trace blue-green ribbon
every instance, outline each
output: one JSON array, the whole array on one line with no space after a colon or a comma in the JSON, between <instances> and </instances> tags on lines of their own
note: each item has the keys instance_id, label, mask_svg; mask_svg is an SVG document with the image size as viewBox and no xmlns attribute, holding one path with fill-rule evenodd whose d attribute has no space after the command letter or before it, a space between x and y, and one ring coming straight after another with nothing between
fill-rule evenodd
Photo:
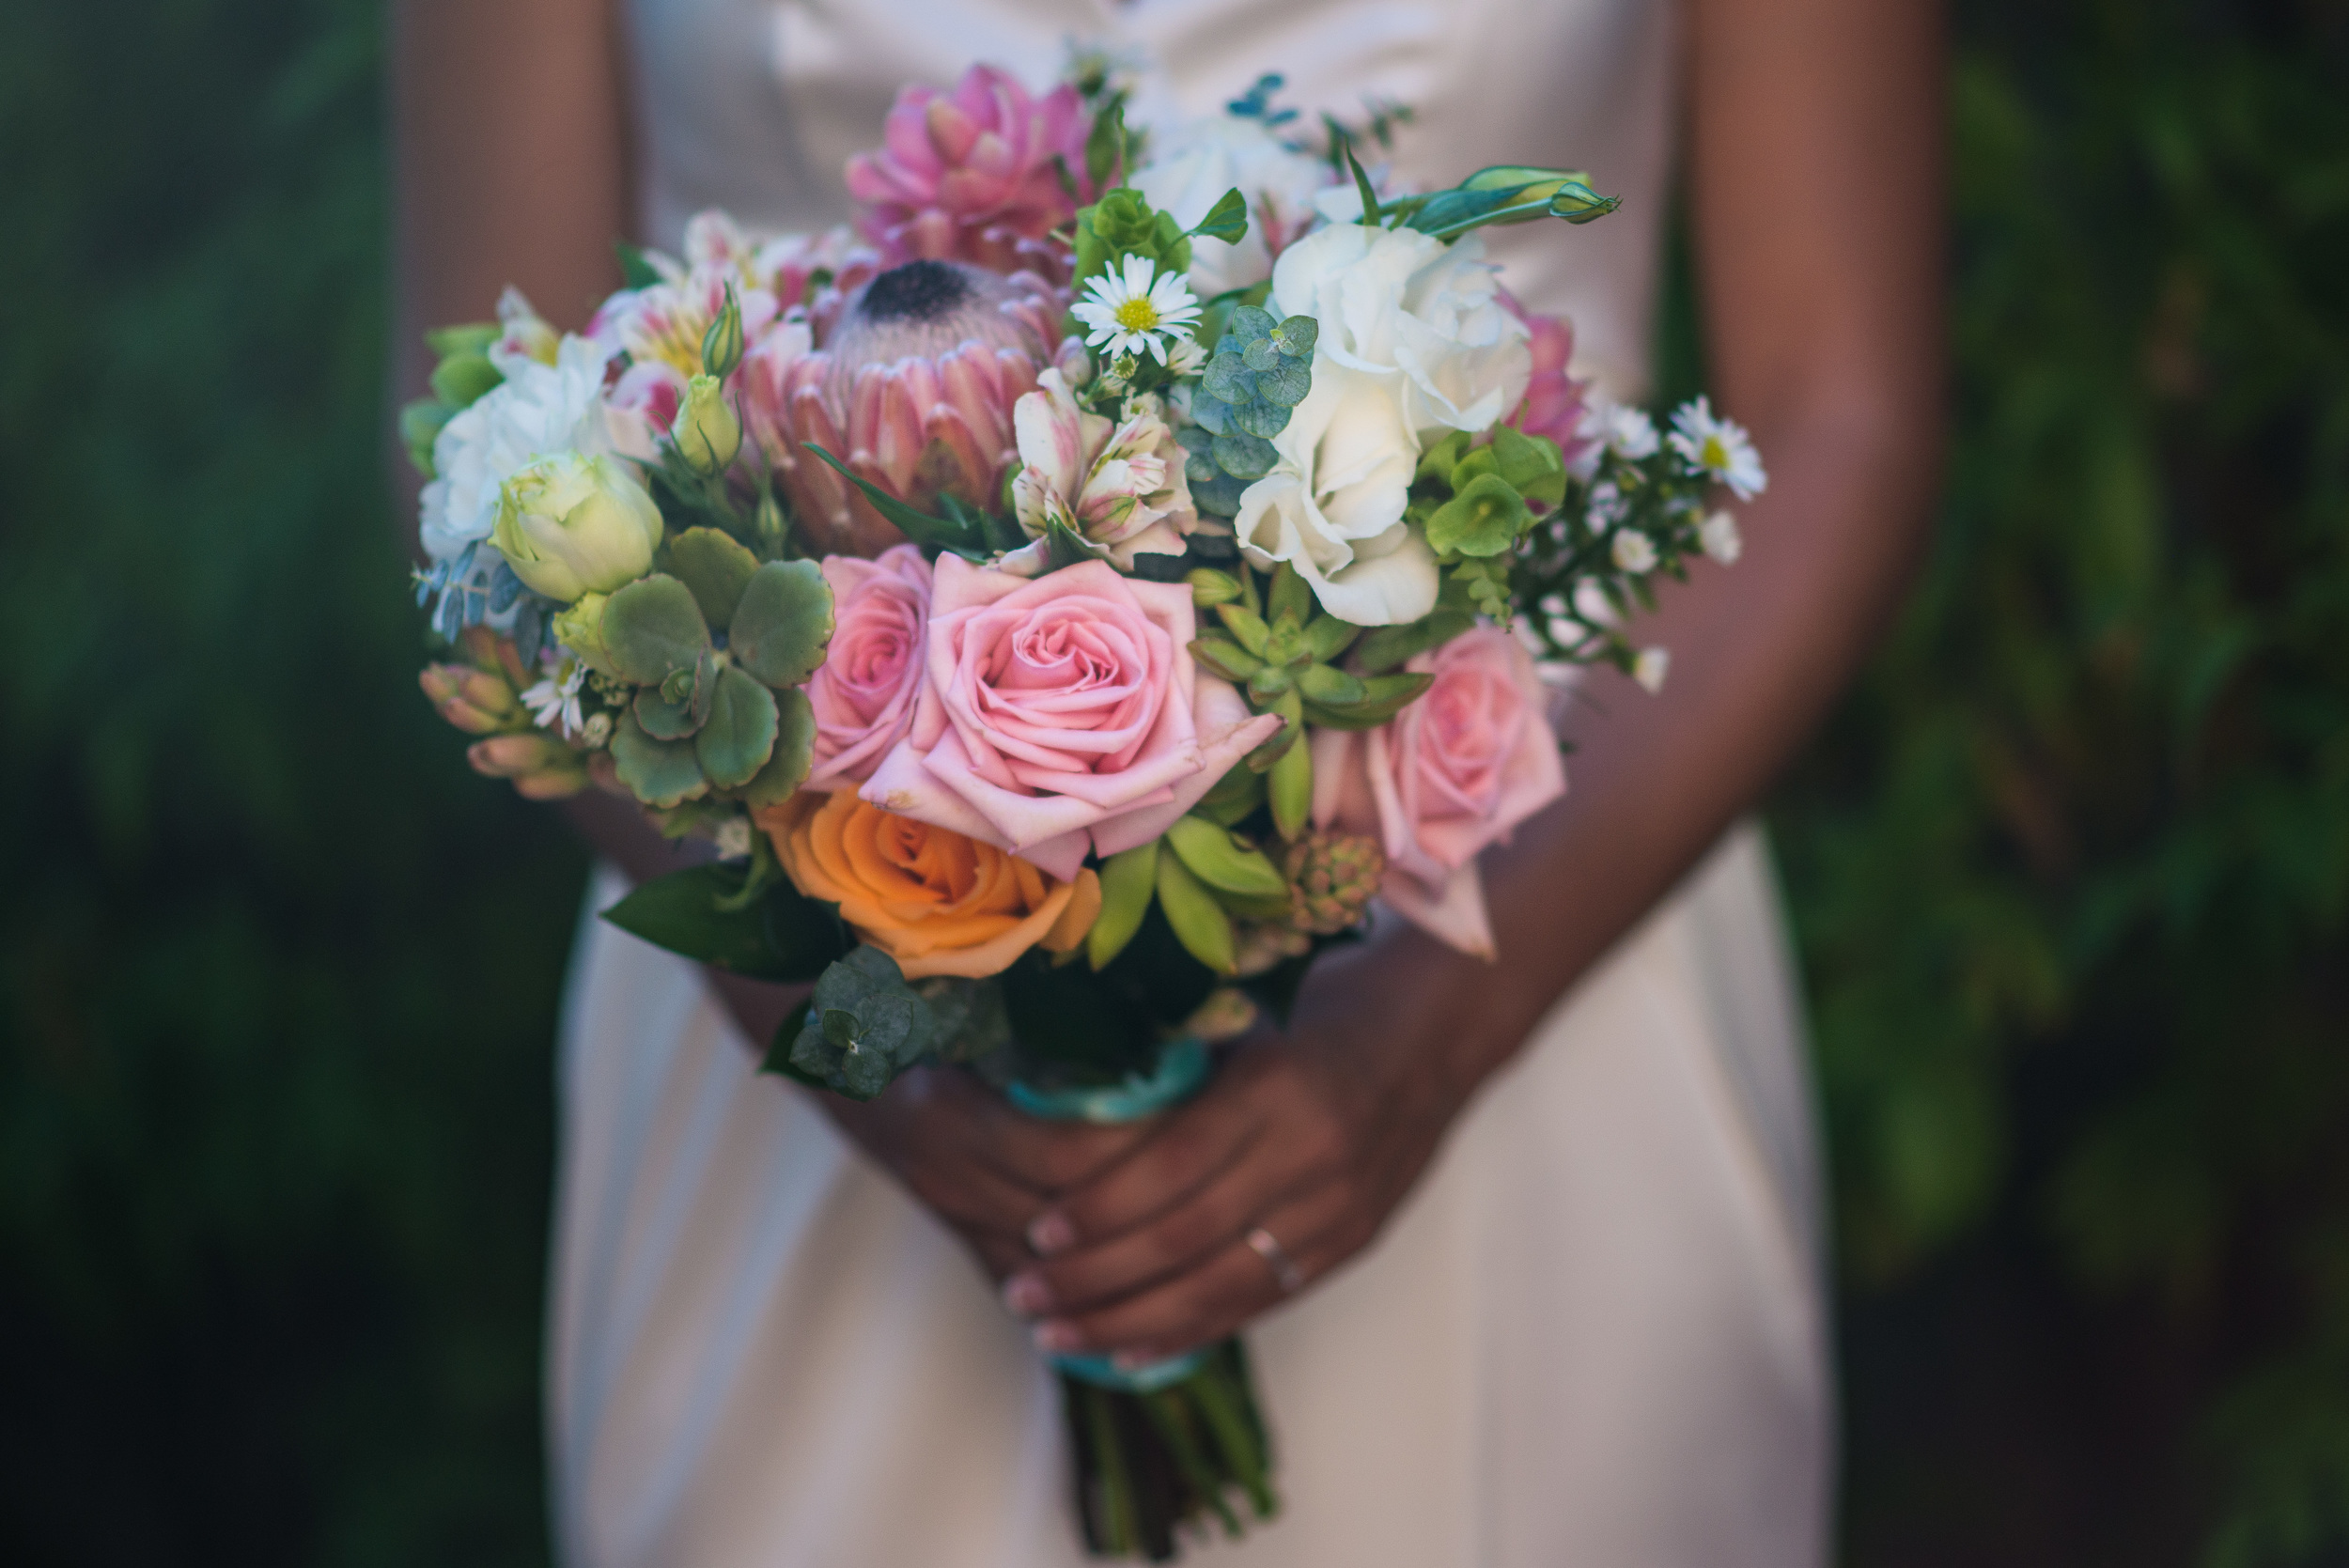
<instances>
[{"instance_id":1,"label":"blue-green ribbon","mask_svg":"<svg viewBox=\"0 0 2349 1568\"><path fill-rule=\"evenodd\" d=\"M1140 1120L1190 1099L1205 1084L1212 1064L1204 1042L1188 1036L1164 1044L1152 1075L1130 1074L1121 1084L1048 1091L1016 1080L1005 1088L1006 1098L1019 1110L1041 1119L1118 1124ZM1121 1367L1111 1357L1097 1355L1057 1355L1048 1358L1057 1371L1084 1382L1121 1391L1150 1393L1185 1380L1206 1365L1207 1352L1201 1350L1146 1365Z\"/></svg>"}]
</instances>

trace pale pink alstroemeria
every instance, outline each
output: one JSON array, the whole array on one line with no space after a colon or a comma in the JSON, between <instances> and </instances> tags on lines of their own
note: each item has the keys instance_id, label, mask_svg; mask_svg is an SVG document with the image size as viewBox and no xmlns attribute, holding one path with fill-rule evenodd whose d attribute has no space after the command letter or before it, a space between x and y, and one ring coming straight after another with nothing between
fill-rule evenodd
<instances>
[{"instance_id":1,"label":"pale pink alstroemeria","mask_svg":"<svg viewBox=\"0 0 2349 1568\"><path fill-rule=\"evenodd\" d=\"M1104 550L1118 566L1129 568L1137 552L1180 554L1197 520L1183 467L1186 454L1152 402L1121 425L1080 408L1057 369L1047 369L1037 377L1037 389L1020 397L1013 411L1021 469L1011 489L1017 520L1032 538L1041 537L1055 521Z\"/></svg>"}]
</instances>

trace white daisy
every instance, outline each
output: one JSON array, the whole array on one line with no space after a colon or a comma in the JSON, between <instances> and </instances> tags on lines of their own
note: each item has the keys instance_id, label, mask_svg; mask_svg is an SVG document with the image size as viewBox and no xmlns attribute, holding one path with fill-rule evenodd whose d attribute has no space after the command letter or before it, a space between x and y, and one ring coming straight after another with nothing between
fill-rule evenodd
<instances>
[{"instance_id":1,"label":"white daisy","mask_svg":"<svg viewBox=\"0 0 2349 1568\"><path fill-rule=\"evenodd\" d=\"M545 677L521 693L521 700L531 712L537 727L557 727L568 737L577 736L584 729L581 696L587 672L583 662L566 655L557 662L550 660Z\"/></svg>"},{"instance_id":2,"label":"white daisy","mask_svg":"<svg viewBox=\"0 0 2349 1568\"><path fill-rule=\"evenodd\" d=\"M1620 570L1634 576L1642 575L1654 569L1657 563L1657 551L1647 535L1633 529L1625 529L1614 536L1611 547L1611 555L1614 563Z\"/></svg>"},{"instance_id":3,"label":"white daisy","mask_svg":"<svg viewBox=\"0 0 2349 1568\"><path fill-rule=\"evenodd\" d=\"M1086 341L1092 348L1106 346L1110 355L1148 351L1159 364L1167 363L1167 345L1190 339L1202 309L1183 279L1173 272L1159 274L1149 257L1130 254L1124 259L1122 274L1113 272L1087 279L1084 291L1091 297L1073 303L1072 313L1091 330Z\"/></svg>"},{"instance_id":4,"label":"white daisy","mask_svg":"<svg viewBox=\"0 0 2349 1568\"><path fill-rule=\"evenodd\" d=\"M1700 395L1674 412L1670 444L1690 466L1724 484L1741 500L1750 500L1766 489L1766 473L1746 431L1735 422L1714 416L1706 397Z\"/></svg>"}]
</instances>

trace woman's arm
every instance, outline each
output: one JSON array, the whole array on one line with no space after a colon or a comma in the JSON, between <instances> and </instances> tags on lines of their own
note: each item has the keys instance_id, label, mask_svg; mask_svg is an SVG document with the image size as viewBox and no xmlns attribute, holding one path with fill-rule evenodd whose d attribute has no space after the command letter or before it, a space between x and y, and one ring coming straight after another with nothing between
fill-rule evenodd
<instances>
[{"instance_id":1,"label":"woman's arm","mask_svg":"<svg viewBox=\"0 0 2349 1568\"><path fill-rule=\"evenodd\" d=\"M1715 386L1725 410L1750 426L1772 473L1769 492L1743 512L1749 551L1734 571L1701 563L1636 635L1672 649L1671 681L1659 698L1601 673L1572 723L1571 793L1483 865L1502 962L1486 966L1402 928L1316 968L1287 1036L1250 1045L1198 1101L1165 1119L1150 1141L1038 1221L1036 1242L1052 1258L1005 1286L1046 1346L1161 1354L1227 1333L1280 1297L1269 1266L1242 1238L1263 1225L1311 1279L1328 1273L1370 1242L1475 1089L1515 1053L1548 1009L1696 862L1736 814L1750 807L1813 727L1880 631L1921 550L1937 474L1942 418L1941 17L1933 0L1692 0L1688 74L1689 182Z\"/></svg>"},{"instance_id":2,"label":"woman's arm","mask_svg":"<svg viewBox=\"0 0 2349 1568\"><path fill-rule=\"evenodd\" d=\"M620 281L613 243L632 230L621 31L613 7L572 0L398 0L392 8L392 93L397 216L395 372L400 399L420 394L429 370L421 337L428 325L489 318L504 287L516 285L556 327L577 329ZM1033 1124L955 1074L914 1073L871 1106L819 1096L835 1121L961 1234L998 1276L1026 1257L1019 1233L1053 1195L1130 1144L1132 1131ZM695 852L663 840L629 803L592 791L568 804L569 817L599 853L640 881L685 864ZM710 978L757 1049L804 1002L805 987L776 986L713 973Z\"/></svg>"}]
</instances>

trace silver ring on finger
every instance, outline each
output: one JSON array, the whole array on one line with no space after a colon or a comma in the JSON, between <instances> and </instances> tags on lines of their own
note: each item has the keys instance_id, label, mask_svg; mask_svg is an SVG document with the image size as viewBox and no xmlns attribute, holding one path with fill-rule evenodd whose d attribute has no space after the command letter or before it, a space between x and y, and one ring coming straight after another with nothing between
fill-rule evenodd
<instances>
[{"instance_id":1,"label":"silver ring on finger","mask_svg":"<svg viewBox=\"0 0 2349 1568\"><path fill-rule=\"evenodd\" d=\"M1283 1295L1293 1294L1305 1282L1304 1273L1274 1236L1267 1230L1260 1226L1251 1230L1245 1238L1247 1245L1260 1256L1271 1269Z\"/></svg>"}]
</instances>

